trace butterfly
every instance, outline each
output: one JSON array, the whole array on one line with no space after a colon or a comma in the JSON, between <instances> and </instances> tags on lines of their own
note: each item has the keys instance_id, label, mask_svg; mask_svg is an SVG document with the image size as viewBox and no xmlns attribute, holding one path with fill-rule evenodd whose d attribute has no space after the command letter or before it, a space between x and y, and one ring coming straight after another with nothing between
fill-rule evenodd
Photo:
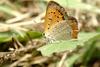
<instances>
[{"instance_id":1,"label":"butterfly","mask_svg":"<svg viewBox=\"0 0 100 67\"><path fill-rule=\"evenodd\" d=\"M50 41L63 40L76 39L78 34L78 24L77 20L73 17L72 16L68 16L67 12L65 10L62 6L57 3L53 1L50 1L48 4L46 11L45 19L44 26L44 33L47 40Z\"/></svg>"}]
</instances>

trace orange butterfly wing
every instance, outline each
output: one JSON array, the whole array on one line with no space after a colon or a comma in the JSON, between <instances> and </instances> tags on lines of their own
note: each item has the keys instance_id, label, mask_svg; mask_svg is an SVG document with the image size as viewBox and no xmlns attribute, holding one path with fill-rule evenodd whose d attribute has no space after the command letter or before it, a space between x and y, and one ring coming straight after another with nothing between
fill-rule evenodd
<instances>
[{"instance_id":1,"label":"orange butterfly wing","mask_svg":"<svg viewBox=\"0 0 100 67\"><path fill-rule=\"evenodd\" d=\"M45 32L48 32L48 30L53 27L51 26L54 25L58 22L64 20L68 19L67 18L67 14L64 8L60 6L60 5L53 1L50 1L48 4L46 12L45 21L44 25L45 27Z\"/></svg>"},{"instance_id":2,"label":"orange butterfly wing","mask_svg":"<svg viewBox=\"0 0 100 67\"><path fill-rule=\"evenodd\" d=\"M71 36L73 39L76 39L78 35L78 24L77 20L73 17L69 16L68 18L68 22L70 25L72 29Z\"/></svg>"},{"instance_id":3,"label":"orange butterfly wing","mask_svg":"<svg viewBox=\"0 0 100 67\"><path fill-rule=\"evenodd\" d=\"M66 34L64 34L64 35L71 37L71 38L77 38L77 35L78 35L78 23L77 23L77 20L73 17L68 16L67 13L64 8L60 6L59 4L56 3L57 2L51 1L48 3L47 10L46 9L45 22L44 22L44 28L45 28L45 31L44 32L47 35L47 38L48 38L48 35L49 35L49 39L51 37L52 40L52 36L54 36L55 38L59 39L59 38L62 38L63 39L62 37L64 37L63 34L61 34L61 37L60 34L58 33L58 28L59 28L59 30L61 31L61 29L64 29L61 27L61 29L59 28L59 26L63 26L59 24L65 24L64 26L66 26L66 27L64 27L66 30L62 30L62 32L61 33L63 33L63 32L66 33ZM56 28L57 25L57 30L54 29L54 26ZM69 31L69 35L67 34L68 30L71 30ZM58 37L55 36L59 34L59 36ZM61 22L61 21L64 21L64 23ZM68 27L69 24L70 28ZM52 31L54 31L54 33ZM67 32L66 32L67 29ZM66 38L63 38L66 39ZM70 28L72 28L70 29ZM49 34L51 34L49 35ZM57 34L55 35L55 34ZM52 35L50 36L50 35ZM66 21L66 22L65 22ZM65 31L65 32L64 32ZM71 32L71 33L70 32ZM71 34L71 35L70 35Z\"/></svg>"}]
</instances>

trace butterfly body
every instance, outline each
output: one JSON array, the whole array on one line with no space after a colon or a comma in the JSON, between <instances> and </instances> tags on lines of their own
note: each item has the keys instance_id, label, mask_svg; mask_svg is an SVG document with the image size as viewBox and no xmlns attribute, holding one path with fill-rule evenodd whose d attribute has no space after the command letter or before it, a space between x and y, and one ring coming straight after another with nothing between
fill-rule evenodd
<instances>
[{"instance_id":1,"label":"butterfly body","mask_svg":"<svg viewBox=\"0 0 100 67\"><path fill-rule=\"evenodd\" d=\"M44 27L45 29L44 34L45 32L45 36L49 41L60 40L67 40L73 38L77 38L77 34L73 34L76 29L78 29L76 26L77 26L77 22L76 19L68 16L67 13L63 7L62 7L57 3L53 1L50 1L47 8L46 13ZM73 26L74 24L75 26ZM75 29L73 28L75 27Z\"/></svg>"}]
</instances>

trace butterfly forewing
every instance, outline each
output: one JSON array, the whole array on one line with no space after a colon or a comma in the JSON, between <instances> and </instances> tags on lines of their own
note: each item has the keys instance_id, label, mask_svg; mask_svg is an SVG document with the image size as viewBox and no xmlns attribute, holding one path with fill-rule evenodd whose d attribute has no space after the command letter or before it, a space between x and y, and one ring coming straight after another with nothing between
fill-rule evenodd
<instances>
[{"instance_id":1,"label":"butterfly forewing","mask_svg":"<svg viewBox=\"0 0 100 67\"><path fill-rule=\"evenodd\" d=\"M60 5L53 1L50 1L48 4L46 12L45 21L45 32L48 32L49 29L53 27L52 26L56 24L56 23L60 21L68 19L67 18L67 14L64 8L60 6Z\"/></svg>"}]
</instances>

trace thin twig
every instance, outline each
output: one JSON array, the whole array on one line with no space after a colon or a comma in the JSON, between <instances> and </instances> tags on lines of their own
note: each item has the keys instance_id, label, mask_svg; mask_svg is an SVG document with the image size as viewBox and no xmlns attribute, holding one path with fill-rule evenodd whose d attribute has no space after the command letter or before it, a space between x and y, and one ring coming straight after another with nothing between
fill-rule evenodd
<instances>
[{"instance_id":1,"label":"thin twig","mask_svg":"<svg viewBox=\"0 0 100 67\"><path fill-rule=\"evenodd\" d=\"M63 67L64 63L64 62L67 57L68 52L65 52L62 57L60 63L59 61L58 67Z\"/></svg>"},{"instance_id":2,"label":"thin twig","mask_svg":"<svg viewBox=\"0 0 100 67\"><path fill-rule=\"evenodd\" d=\"M10 65L10 67L14 67L18 65L20 62L24 61L29 58L33 56L30 54L26 54L26 55L17 61Z\"/></svg>"},{"instance_id":3,"label":"thin twig","mask_svg":"<svg viewBox=\"0 0 100 67\"><path fill-rule=\"evenodd\" d=\"M42 19L40 18L43 17L45 13L43 13L41 14L35 18L30 20L17 23L12 24L8 24L0 23L0 31L1 33L4 29L4 31L9 31L7 30L13 29L26 30L26 29L20 26L31 25L36 25L41 22L36 22Z\"/></svg>"}]
</instances>

